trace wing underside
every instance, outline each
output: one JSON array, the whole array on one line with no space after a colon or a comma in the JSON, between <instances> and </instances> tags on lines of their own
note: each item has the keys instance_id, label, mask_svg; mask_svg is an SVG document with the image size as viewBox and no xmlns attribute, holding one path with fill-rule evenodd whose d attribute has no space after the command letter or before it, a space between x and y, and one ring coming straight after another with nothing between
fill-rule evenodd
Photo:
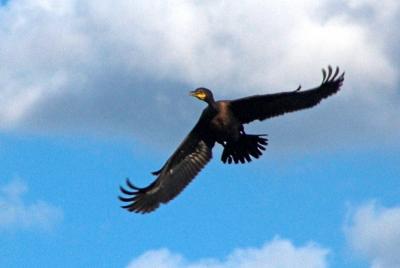
<instances>
[{"instance_id":1,"label":"wing underside","mask_svg":"<svg viewBox=\"0 0 400 268\"><path fill-rule=\"evenodd\" d=\"M245 124L255 120L264 120L269 118L304 109L310 108L318 104L321 100L334 94L339 91L344 79L344 72L339 75L339 67L334 70L329 66L327 71L322 69L323 79L321 85L315 88L303 91L302 92L300 87L294 91L272 94L260 95L252 96L231 101L231 108L235 116L241 123Z\"/></svg>"},{"instance_id":2,"label":"wing underside","mask_svg":"<svg viewBox=\"0 0 400 268\"><path fill-rule=\"evenodd\" d=\"M124 208L131 212L144 213L150 212L158 208L161 203L167 203L179 194L195 177L201 170L212 158L212 152L213 142L208 142L194 131L192 131L160 170L154 173L158 176L155 181L145 188L141 188L134 186L128 179L126 183L126 188L120 187L121 191L126 197L119 197L120 201L129 203L122 208Z\"/></svg>"}]
</instances>

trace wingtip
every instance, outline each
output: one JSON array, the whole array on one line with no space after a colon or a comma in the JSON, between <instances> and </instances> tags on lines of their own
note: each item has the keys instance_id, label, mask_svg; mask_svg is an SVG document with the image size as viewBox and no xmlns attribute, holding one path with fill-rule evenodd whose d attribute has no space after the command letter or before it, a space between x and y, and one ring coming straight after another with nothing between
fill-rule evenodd
<instances>
[{"instance_id":1,"label":"wingtip","mask_svg":"<svg viewBox=\"0 0 400 268\"><path fill-rule=\"evenodd\" d=\"M332 78L332 80L336 80L335 79L339 73L339 68L337 65L336 68Z\"/></svg>"},{"instance_id":2,"label":"wingtip","mask_svg":"<svg viewBox=\"0 0 400 268\"><path fill-rule=\"evenodd\" d=\"M130 197L124 197L118 196L118 199L123 202L132 202L136 200L136 196Z\"/></svg>"},{"instance_id":3,"label":"wingtip","mask_svg":"<svg viewBox=\"0 0 400 268\"><path fill-rule=\"evenodd\" d=\"M323 76L322 83L322 84L330 82L339 81L343 81L344 79L345 72L343 71L339 76L340 70L339 66L336 66L335 70L333 72L333 69L331 65L328 65L327 70L323 68L322 71Z\"/></svg>"},{"instance_id":4,"label":"wingtip","mask_svg":"<svg viewBox=\"0 0 400 268\"><path fill-rule=\"evenodd\" d=\"M136 190L135 192L126 190L125 188L120 185L119 188L121 192L127 195L134 195L138 193Z\"/></svg>"},{"instance_id":5,"label":"wingtip","mask_svg":"<svg viewBox=\"0 0 400 268\"><path fill-rule=\"evenodd\" d=\"M137 187L133 184L130 182L129 178L126 178L126 182L127 186L134 190L140 191L142 189L138 187Z\"/></svg>"},{"instance_id":6,"label":"wingtip","mask_svg":"<svg viewBox=\"0 0 400 268\"><path fill-rule=\"evenodd\" d=\"M324 83L327 75L326 71L323 67L322 72L323 76L322 83Z\"/></svg>"}]
</instances>

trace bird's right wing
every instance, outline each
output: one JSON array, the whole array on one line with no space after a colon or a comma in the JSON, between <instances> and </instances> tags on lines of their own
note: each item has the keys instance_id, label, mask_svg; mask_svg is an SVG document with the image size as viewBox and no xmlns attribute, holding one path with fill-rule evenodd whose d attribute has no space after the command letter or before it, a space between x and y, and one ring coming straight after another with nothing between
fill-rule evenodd
<instances>
[{"instance_id":1,"label":"bird's right wing","mask_svg":"<svg viewBox=\"0 0 400 268\"><path fill-rule=\"evenodd\" d=\"M195 127L189 134L160 170L152 174L158 175L157 179L147 187L143 188L139 188L135 186L127 180L128 189L120 187L122 193L128 197L118 197L121 201L129 203L122 207L130 211L140 213L148 213L158 208L161 203L166 203L178 195L192 180L209 161L212 157L212 149L215 141L211 141L206 137Z\"/></svg>"},{"instance_id":2,"label":"bird's right wing","mask_svg":"<svg viewBox=\"0 0 400 268\"><path fill-rule=\"evenodd\" d=\"M295 91L261 95L252 96L231 101L230 106L235 117L243 124L248 123L254 120L262 120L303 109L310 108L316 105L323 99L335 94L340 88L344 80L344 72L339 76L339 68L336 68L334 73L330 65L327 72L323 68L323 79L321 85L315 88L303 91L300 91L300 87Z\"/></svg>"}]
</instances>

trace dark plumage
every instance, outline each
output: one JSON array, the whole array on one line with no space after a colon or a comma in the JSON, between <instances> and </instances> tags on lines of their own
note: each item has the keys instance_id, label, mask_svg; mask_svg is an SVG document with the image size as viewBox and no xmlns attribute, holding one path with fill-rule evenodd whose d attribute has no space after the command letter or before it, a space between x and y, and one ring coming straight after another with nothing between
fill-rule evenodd
<instances>
[{"instance_id":1,"label":"dark plumage","mask_svg":"<svg viewBox=\"0 0 400 268\"><path fill-rule=\"evenodd\" d=\"M205 88L199 88L189 94L205 102L209 105L204 109L197 123L188 135L160 170L152 173L157 176L155 181L145 188L139 188L135 186L127 179L127 188L120 187L121 192L127 196L118 198L122 201L128 203L124 208L132 212L147 213L157 209L161 203L167 203L180 193L212 158L212 148L216 142L224 147L221 159L224 163L244 163L249 162L254 158L259 158L267 145L266 135L250 135L245 133L243 125L256 120L263 120L290 112L313 107L323 99L335 94L340 88L344 80L344 72L339 76L339 68L335 68L335 73L329 65L328 71L322 69L323 79L321 85L315 88L300 92L300 87L294 91L271 94L259 95L233 100L215 101L212 92Z\"/></svg>"}]
</instances>

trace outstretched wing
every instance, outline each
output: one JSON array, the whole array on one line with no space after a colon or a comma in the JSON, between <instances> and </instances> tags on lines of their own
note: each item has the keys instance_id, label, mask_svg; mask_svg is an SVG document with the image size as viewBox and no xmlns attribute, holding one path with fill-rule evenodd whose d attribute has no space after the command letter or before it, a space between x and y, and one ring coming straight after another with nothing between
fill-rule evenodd
<instances>
[{"instance_id":1,"label":"outstretched wing","mask_svg":"<svg viewBox=\"0 0 400 268\"><path fill-rule=\"evenodd\" d=\"M189 134L161 169L153 174L158 175L157 179L147 187L143 188L139 188L135 186L127 179L127 189L120 187L121 192L128 196L126 197L118 197L121 201L129 203L122 207L132 212L143 213L148 213L158 208L161 203L166 203L178 195L192 180L209 161L212 157L212 148L215 143L203 135L204 132L195 127Z\"/></svg>"},{"instance_id":2,"label":"outstretched wing","mask_svg":"<svg viewBox=\"0 0 400 268\"><path fill-rule=\"evenodd\" d=\"M254 120L263 120L290 112L313 107L318 104L321 100L335 94L340 88L344 80L344 72L338 76L339 72L338 66L333 74L332 66L328 66L328 73L323 68L323 80L320 86L315 88L303 91L300 91L301 86L295 91L252 96L231 101L231 108L236 118L243 124L248 123Z\"/></svg>"}]
</instances>

